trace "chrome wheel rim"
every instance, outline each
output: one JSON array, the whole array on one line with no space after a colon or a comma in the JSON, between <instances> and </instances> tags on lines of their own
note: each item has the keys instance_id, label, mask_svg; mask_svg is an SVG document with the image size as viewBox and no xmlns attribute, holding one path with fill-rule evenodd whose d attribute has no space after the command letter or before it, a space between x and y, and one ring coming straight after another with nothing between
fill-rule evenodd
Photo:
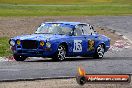
<instances>
[{"instance_id":1,"label":"chrome wheel rim","mask_svg":"<svg viewBox=\"0 0 132 88\"><path fill-rule=\"evenodd\" d=\"M104 49L103 45L99 45L97 49L97 51L99 58L102 58L104 54Z\"/></svg>"},{"instance_id":2,"label":"chrome wheel rim","mask_svg":"<svg viewBox=\"0 0 132 88\"><path fill-rule=\"evenodd\" d=\"M63 46L59 46L58 49L58 59L61 61L65 59L65 55L66 53L65 48Z\"/></svg>"}]
</instances>

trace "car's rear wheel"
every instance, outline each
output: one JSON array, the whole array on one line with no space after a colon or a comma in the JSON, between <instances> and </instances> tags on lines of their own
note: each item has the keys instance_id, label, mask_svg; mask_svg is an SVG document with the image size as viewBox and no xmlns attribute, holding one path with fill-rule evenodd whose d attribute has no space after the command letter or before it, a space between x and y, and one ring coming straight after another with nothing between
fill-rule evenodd
<instances>
[{"instance_id":1,"label":"car's rear wheel","mask_svg":"<svg viewBox=\"0 0 132 88\"><path fill-rule=\"evenodd\" d=\"M61 61L65 60L66 56L66 49L64 45L59 45L59 46L56 53L52 58L53 58L53 60L57 61Z\"/></svg>"},{"instance_id":2,"label":"car's rear wheel","mask_svg":"<svg viewBox=\"0 0 132 88\"><path fill-rule=\"evenodd\" d=\"M13 56L16 61L24 61L27 57L20 55L18 55L14 54Z\"/></svg>"},{"instance_id":3,"label":"car's rear wheel","mask_svg":"<svg viewBox=\"0 0 132 88\"><path fill-rule=\"evenodd\" d=\"M104 46L105 45L102 44L98 45L98 47L96 49L95 53L93 57L97 59L99 59L103 58L104 54L105 51Z\"/></svg>"}]
</instances>

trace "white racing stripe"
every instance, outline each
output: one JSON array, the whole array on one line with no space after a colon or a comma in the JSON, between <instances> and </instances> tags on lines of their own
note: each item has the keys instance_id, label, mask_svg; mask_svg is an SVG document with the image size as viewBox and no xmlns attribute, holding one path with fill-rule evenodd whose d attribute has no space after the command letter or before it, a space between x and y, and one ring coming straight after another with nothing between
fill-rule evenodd
<instances>
[{"instance_id":1,"label":"white racing stripe","mask_svg":"<svg viewBox=\"0 0 132 88\"><path fill-rule=\"evenodd\" d=\"M125 36L122 36L123 38L127 40L132 44L132 40L131 40Z\"/></svg>"}]
</instances>

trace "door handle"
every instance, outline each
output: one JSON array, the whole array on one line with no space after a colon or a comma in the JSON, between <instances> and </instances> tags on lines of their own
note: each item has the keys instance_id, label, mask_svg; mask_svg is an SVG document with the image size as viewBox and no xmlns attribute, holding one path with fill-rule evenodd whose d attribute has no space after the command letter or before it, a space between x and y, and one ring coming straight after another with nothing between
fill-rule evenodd
<instances>
[{"instance_id":1,"label":"door handle","mask_svg":"<svg viewBox=\"0 0 132 88\"><path fill-rule=\"evenodd\" d=\"M98 36L95 36L95 38L98 38Z\"/></svg>"}]
</instances>

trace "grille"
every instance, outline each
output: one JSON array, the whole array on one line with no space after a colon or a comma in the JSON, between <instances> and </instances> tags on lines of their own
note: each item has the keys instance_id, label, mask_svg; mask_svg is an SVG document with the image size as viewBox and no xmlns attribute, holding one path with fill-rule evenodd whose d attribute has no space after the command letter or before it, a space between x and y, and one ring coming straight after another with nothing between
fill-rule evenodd
<instances>
[{"instance_id":1,"label":"grille","mask_svg":"<svg viewBox=\"0 0 132 88\"><path fill-rule=\"evenodd\" d=\"M22 47L25 49L37 49L38 47L38 42L35 40L26 40L22 41Z\"/></svg>"}]
</instances>

